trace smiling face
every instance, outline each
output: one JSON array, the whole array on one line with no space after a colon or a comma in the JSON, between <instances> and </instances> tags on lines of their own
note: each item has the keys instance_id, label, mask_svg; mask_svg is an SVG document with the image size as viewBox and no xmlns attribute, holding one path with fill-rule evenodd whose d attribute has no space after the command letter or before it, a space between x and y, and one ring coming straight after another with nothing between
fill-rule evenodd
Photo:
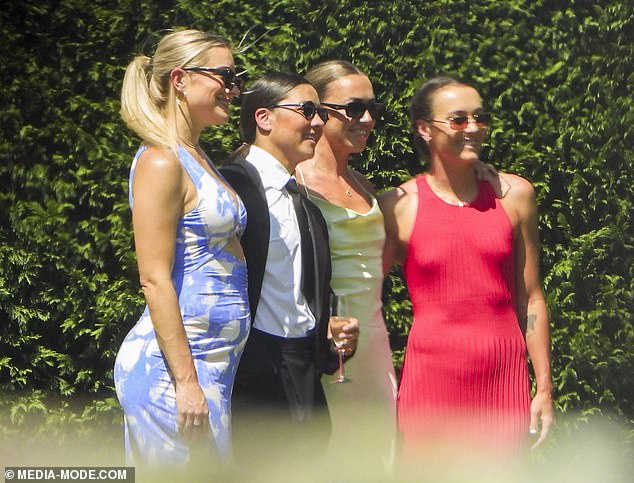
<instances>
[{"instance_id":1,"label":"smiling face","mask_svg":"<svg viewBox=\"0 0 634 483\"><path fill-rule=\"evenodd\" d=\"M486 129L477 127L471 116L475 113L483 112L482 99L476 90L472 87L460 84L453 84L438 89L433 95L431 105L433 114L432 119L436 121L446 121L453 116L470 116L470 121L467 128L463 131L452 130L449 125L442 122L433 122L421 120L417 121L417 129L420 135L427 142L432 158L437 157L447 161L451 160L462 163L472 163L478 160L482 144L486 136Z\"/></svg>"},{"instance_id":2,"label":"smiling face","mask_svg":"<svg viewBox=\"0 0 634 483\"><path fill-rule=\"evenodd\" d=\"M317 142L321 136L324 123L317 114L310 120L306 119L298 106L286 107L261 108L256 111L256 119L260 128L254 144L264 148L273 155L292 172L297 164L313 156ZM289 91L285 97L276 104L301 104L311 100L315 105L319 106L319 98L315 89L309 84L300 84Z\"/></svg>"},{"instance_id":3,"label":"smiling face","mask_svg":"<svg viewBox=\"0 0 634 483\"><path fill-rule=\"evenodd\" d=\"M328 108L330 119L324 128L324 137L327 141L336 155L347 158L350 154L359 153L365 149L368 138L376 122L366 110L361 118L353 119L347 116L344 109L337 110ZM353 74L336 79L328 84L321 102L344 105L352 101L360 101L366 103L374 100L374 91L368 77L362 74Z\"/></svg>"},{"instance_id":4,"label":"smiling face","mask_svg":"<svg viewBox=\"0 0 634 483\"><path fill-rule=\"evenodd\" d=\"M186 103L193 126L197 126L201 129L206 126L226 123L229 119L229 105L231 101L240 92L235 87L230 91L226 89L221 76L210 72L192 71L186 71L183 80L185 84L183 89L186 93ZM201 58L196 67L220 68L225 67L235 70L234 60L230 50L224 47L215 47L208 50Z\"/></svg>"}]
</instances>

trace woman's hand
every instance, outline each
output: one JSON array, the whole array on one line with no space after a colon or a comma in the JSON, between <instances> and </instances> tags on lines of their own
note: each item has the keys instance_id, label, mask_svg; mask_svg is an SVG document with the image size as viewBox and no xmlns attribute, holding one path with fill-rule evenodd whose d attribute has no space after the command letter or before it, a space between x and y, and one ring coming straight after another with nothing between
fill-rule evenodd
<instances>
[{"instance_id":1,"label":"woman's hand","mask_svg":"<svg viewBox=\"0 0 634 483\"><path fill-rule=\"evenodd\" d=\"M337 338L342 341L340 345L342 349L345 349L346 354L351 354L355 352L357 347L360 333L360 324L357 318L346 316L331 316L329 321L328 332L328 339L333 339L333 330L331 330L332 326L337 320L341 321L345 321L345 323L338 332L339 334Z\"/></svg>"},{"instance_id":2,"label":"woman's hand","mask_svg":"<svg viewBox=\"0 0 634 483\"><path fill-rule=\"evenodd\" d=\"M175 383L178 428L179 434L186 437L194 435L198 432L208 431L209 422L208 417L209 412L206 398L198 381L193 382Z\"/></svg>"},{"instance_id":3,"label":"woman's hand","mask_svg":"<svg viewBox=\"0 0 634 483\"><path fill-rule=\"evenodd\" d=\"M538 437L534 444L531 446L531 450L533 450L543 443L547 436L551 427L555 422L553 403L551 394L548 392L537 392L532 400L530 408L530 420L529 433L532 435L538 435Z\"/></svg>"}]
</instances>

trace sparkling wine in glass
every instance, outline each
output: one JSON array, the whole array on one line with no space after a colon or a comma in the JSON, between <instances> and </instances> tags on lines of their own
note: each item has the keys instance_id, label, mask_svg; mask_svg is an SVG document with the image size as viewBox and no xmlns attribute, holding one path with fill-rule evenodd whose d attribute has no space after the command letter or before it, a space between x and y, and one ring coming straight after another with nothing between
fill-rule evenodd
<instances>
[{"instance_id":1,"label":"sparkling wine in glass","mask_svg":"<svg viewBox=\"0 0 634 483\"><path fill-rule=\"evenodd\" d=\"M330 383L349 383L351 380L345 376L343 359L346 352L346 339L341 337L345 334L343 328L348 323L348 319L341 314L345 314L345 299L341 296L337 297L334 293L331 298L331 308L330 329L332 337L332 341L335 349L338 355L338 370L337 377Z\"/></svg>"}]
</instances>

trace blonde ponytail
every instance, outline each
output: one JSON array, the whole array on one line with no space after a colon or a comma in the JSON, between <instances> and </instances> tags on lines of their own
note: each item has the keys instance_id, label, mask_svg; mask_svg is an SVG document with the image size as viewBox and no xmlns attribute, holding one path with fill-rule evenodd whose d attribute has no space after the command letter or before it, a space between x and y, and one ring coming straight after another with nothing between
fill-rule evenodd
<instances>
[{"instance_id":1,"label":"blonde ponytail","mask_svg":"<svg viewBox=\"0 0 634 483\"><path fill-rule=\"evenodd\" d=\"M172 130L169 125L166 108L169 95L161 91L159 82L152 76L152 65L150 57L139 55L129 64L124 77L121 95L121 107L120 114L126 125L138 135L148 145L166 148L175 152L177 148L177 142L173 139Z\"/></svg>"},{"instance_id":2,"label":"blonde ponytail","mask_svg":"<svg viewBox=\"0 0 634 483\"><path fill-rule=\"evenodd\" d=\"M160 147L177 153L179 142L176 127L176 93L171 83L170 75L173 69L194 66L207 51L214 47L230 48L228 41L223 38L196 30L181 30L166 35L159 43L152 59L144 55L136 56L127 67L122 86L120 115L127 126L135 132L146 145Z\"/></svg>"}]
</instances>

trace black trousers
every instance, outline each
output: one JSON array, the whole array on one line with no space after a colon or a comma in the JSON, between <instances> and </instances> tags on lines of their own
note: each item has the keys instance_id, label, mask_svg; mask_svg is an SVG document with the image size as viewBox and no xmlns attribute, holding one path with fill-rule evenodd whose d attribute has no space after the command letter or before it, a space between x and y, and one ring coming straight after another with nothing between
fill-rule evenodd
<instances>
[{"instance_id":1,"label":"black trousers","mask_svg":"<svg viewBox=\"0 0 634 483\"><path fill-rule=\"evenodd\" d=\"M330 421L325 397L315 363L315 336L289 339L274 336L252 328L238 368L232 399L232 421L236 458L257 458L253 451L264 457L275 457L278 451L288 456L288 450L310 451L313 455L324 450L330 435Z\"/></svg>"}]
</instances>

